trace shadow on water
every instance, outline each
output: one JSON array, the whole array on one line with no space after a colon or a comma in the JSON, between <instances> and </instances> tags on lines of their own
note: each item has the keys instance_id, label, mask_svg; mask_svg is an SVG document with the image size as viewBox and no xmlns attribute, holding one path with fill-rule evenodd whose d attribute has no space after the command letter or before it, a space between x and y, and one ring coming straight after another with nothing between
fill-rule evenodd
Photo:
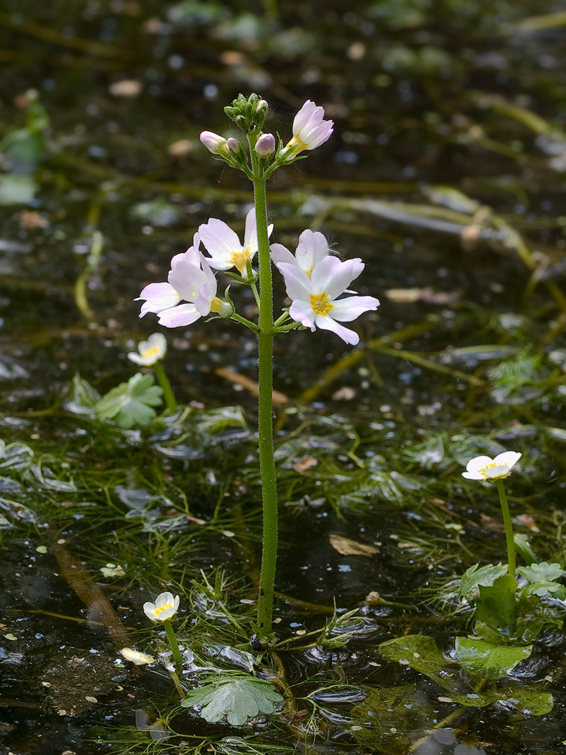
<instances>
[{"instance_id":1,"label":"shadow on water","mask_svg":"<svg viewBox=\"0 0 566 755\"><path fill-rule=\"evenodd\" d=\"M565 214L564 14L557 3L413 0L294 3L106 1L34 3L6 0L0 13L0 139L1 404L0 503L3 567L0 626L0 751L6 755L139 752L218 753L309 752L453 755L561 753L566 736L562 622L540 634L531 656L490 689L501 696L482 708L472 700L485 692L453 660L453 639L470 631L470 616L455 602L454 583L476 560L498 563L504 556L499 507L487 488L465 484L460 473L470 457L514 448L524 456L510 487L513 523L541 559L566 565L563 512L566 371ZM269 196L277 241L292 247L303 228L321 229L346 256L361 256L367 265L358 291L379 296L382 306L359 323L362 346L350 351L331 333L294 332L276 343L277 435L282 515L276 620L283 712L242 726L202 719L195 708L182 708L165 662L133 667L118 652L126 645L156 656L167 648L163 633L150 632L140 606L168 588L182 595L178 636L187 647L182 681L193 687L207 670L249 673L255 661L248 639L261 534L258 469L254 442L256 345L232 323L195 325L169 333L168 373L183 407L142 428L122 428L93 416L95 399L133 375L126 353L157 327L132 301L147 283L164 279L172 256L188 247L198 225L217 214L239 230L252 199L247 184L212 160L197 138L203 129L228 134L222 108L241 92L257 91L270 102L269 129L287 133L298 106L312 97L336 123L335 137L303 163L278 171ZM448 666L439 675L384 656L377 647L387 639L420 633L435 638ZM554 707L534 715L535 694L554 696ZM253 318L254 300L234 289L239 309Z\"/></svg>"}]
</instances>

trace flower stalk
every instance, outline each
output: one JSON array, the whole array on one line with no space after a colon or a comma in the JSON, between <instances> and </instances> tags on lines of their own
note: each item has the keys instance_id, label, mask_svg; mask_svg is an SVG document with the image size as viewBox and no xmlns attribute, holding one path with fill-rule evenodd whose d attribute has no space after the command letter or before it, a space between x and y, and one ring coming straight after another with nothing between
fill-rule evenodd
<instances>
[{"instance_id":1,"label":"flower stalk","mask_svg":"<svg viewBox=\"0 0 566 755\"><path fill-rule=\"evenodd\" d=\"M171 412L175 412L177 409L177 404L172 387L161 362L157 361L153 366L154 373L163 391L163 397L164 397L167 409Z\"/></svg>"},{"instance_id":2,"label":"flower stalk","mask_svg":"<svg viewBox=\"0 0 566 755\"><path fill-rule=\"evenodd\" d=\"M273 407L272 402L273 380L273 298L266 195L266 184L261 164L256 155L255 149L257 137L252 132L248 136L252 161L255 211L257 227L259 271L258 370L258 444L262 493L263 523L262 554L257 615L258 637L265 642L271 634L278 537L278 502L273 440Z\"/></svg>"},{"instance_id":3,"label":"flower stalk","mask_svg":"<svg viewBox=\"0 0 566 755\"><path fill-rule=\"evenodd\" d=\"M171 623L171 619L165 619L163 623L168 639L172 652L173 658L176 665L179 666L182 664L182 658L178 643Z\"/></svg>"},{"instance_id":4,"label":"flower stalk","mask_svg":"<svg viewBox=\"0 0 566 755\"><path fill-rule=\"evenodd\" d=\"M496 483L499 495L505 530L508 559L508 573L514 577L516 572L516 558L512 522L504 483L503 479L497 479Z\"/></svg>"}]
</instances>

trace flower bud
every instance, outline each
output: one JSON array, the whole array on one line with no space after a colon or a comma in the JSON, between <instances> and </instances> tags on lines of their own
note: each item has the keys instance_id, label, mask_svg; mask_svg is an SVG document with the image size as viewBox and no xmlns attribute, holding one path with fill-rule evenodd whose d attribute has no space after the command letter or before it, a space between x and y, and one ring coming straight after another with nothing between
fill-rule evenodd
<instances>
[{"instance_id":1,"label":"flower bud","mask_svg":"<svg viewBox=\"0 0 566 755\"><path fill-rule=\"evenodd\" d=\"M220 136L211 132L205 131L200 134L200 140L205 147L213 154L219 154L227 148L227 140Z\"/></svg>"},{"instance_id":2,"label":"flower bud","mask_svg":"<svg viewBox=\"0 0 566 755\"><path fill-rule=\"evenodd\" d=\"M255 150L257 154L261 157L268 157L274 152L276 144L274 135L269 133L261 135L258 139L255 146Z\"/></svg>"},{"instance_id":3,"label":"flower bud","mask_svg":"<svg viewBox=\"0 0 566 755\"><path fill-rule=\"evenodd\" d=\"M237 139L233 138L235 137L231 137L227 139L227 145L229 149L233 152L238 153L240 150L241 145L240 144Z\"/></svg>"}]
</instances>

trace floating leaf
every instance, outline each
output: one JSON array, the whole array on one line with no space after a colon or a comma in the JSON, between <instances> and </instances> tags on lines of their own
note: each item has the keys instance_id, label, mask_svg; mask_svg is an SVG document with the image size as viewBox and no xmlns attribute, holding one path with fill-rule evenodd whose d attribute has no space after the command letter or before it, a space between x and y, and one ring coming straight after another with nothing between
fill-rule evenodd
<instances>
[{"instance_id":1,"label":"floating leaf","mask_svg":"<svg viewBox=\"0 0 566 755\"><path fill-rule=\"evenodd\" d=\"M240 677L233 676L216 680L198 689L189 691L186 698L180 703L184 707L203 706L200 715L210 723L215 723L226 717L229 723L234 726L241 726L261 712L267 714L272 713L275 705L281 703L283 699L270 683L251 677Z\"/></svg>"},{"instance_id":2,"label":"floating leaf","mask_svg":"<svg viewBox=\"0 0 566 755\"><path fill-rule=\"evenodd\" d=\"M539 562L541 563L534 563L529 566L523 567L519 567L518 572L531 582L550 582L559 579L565 573L559 563Z\"/></svg>"},{"instance_id":3,"label":"floating leaf","mask_svg":"<svg viewBox=\"0 0 566 755\"><path fill-rule=\"evenodd\" d=\"M156 416L156 412L152 407L161 404L162 389L154 384L154 379L152 375L144 375L137 373L126 383L122 383L107 394L96 404L95 409L98 418L102 420L114 419L119 426L126 429L130 428L135 424L146 425Z\"/></svg>"},{"instance_id":4,"label":"floating leaf","mask_svg":"<svg viewBox=\"0 0 566 755\"><path fill-rule=\"evenodd\" d=\"M531 655L532 646L520 646L496 645L481 639L471 638L456 638L456 657L460 664L469 671L472 676L483 679L494 680L500 679L508 675L518 663Z\"/></svg>"},{"instance_id":5,"label":"floating leaf","mask_svg":"<svg viewBox=\"0 0 566 755\"><path fill-rule=\"evenodd\" d=\"M437 683L447 689L452 690L453 686L453 673L446 668L447 663L445 658L433 638L422 635L409 635L384 642L378 648L384 658L397 661L404 665L407 665L432 679Z\"/></svg>"}]
</instances>

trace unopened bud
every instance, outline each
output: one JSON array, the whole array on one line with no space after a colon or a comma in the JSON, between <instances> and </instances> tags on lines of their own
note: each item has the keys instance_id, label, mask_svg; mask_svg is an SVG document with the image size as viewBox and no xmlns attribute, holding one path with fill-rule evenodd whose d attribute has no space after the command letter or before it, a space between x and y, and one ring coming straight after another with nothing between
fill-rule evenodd
<instances>
[{"instance_id":1,"label":"unopened bud","mask_svg":"<svg viewBox=\"0 0 566 755\"><path fill-rule=\"evenodd\" d=\"M233 137L231 137L227 139L227 145L229 149L233 152L237 153L241 150L240 149L241 146L239 141Z\"/></svg>"},{"instance_id":2,"label":"unopened bud","mask_svg":"<svg viewBox=\"0 0 566 755\"><path fill-rule=\"evenodd\" d=\"M258 139L255 146L255 150L257 154L261 157L268 157L274 152L276 144L275 138L273 134L267 133L261 135Z\"/></svg>"},{"instance_id":3,"label":"unopened bud","mask_svg":"<svg viewBox=\"0 0 566 755\"><path fill-rule=\"evenodd\" d=\"M227 148L227 140L220 136L211 132L205 131L200 134L200 140L205 147L213 154L219 154Z\"/></svg>"}]
</instances>

